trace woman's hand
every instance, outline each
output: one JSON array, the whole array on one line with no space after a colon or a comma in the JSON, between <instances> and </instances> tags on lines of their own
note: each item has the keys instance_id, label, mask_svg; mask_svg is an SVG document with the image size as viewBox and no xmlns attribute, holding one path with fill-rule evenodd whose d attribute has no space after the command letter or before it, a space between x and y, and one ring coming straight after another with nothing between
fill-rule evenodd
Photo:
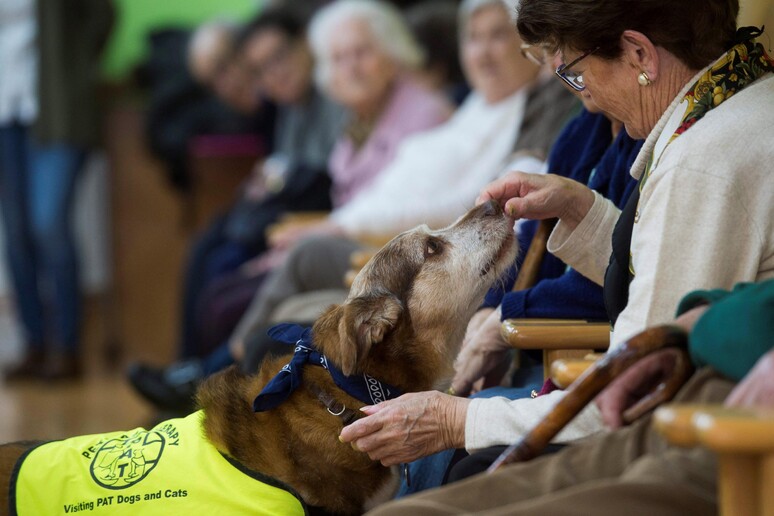
<instances>
[{"instance_id":1,"label":"woman's hand","mask_svg":"<svg viewBox=\"0 0 774 516\"><path fill-rule=\"evenodd\" d=\"M361 409L367 416L343 428L339 439L345 443L351 443L354 449L367 453L372 460L379 461L385 466L389 466L413 461L445 449L464 447L465 417L470 400L448 395L435 391L411 393Z\"/></svg>"},{"instance_id":2,"label":"woman's hand","mask_svg":"<svg viewBox=\"0 0 774 516\"><path fill-rule=\"evenodd\" d=\"M620 428L623 424L623 415L626 410L633 407L654 390L656 386L665 381L675 373L677 361L680 351L674 348L668 348L653 353L641 359L631 366L606 387L594 400L602 416L603 421L609 428L614 429Z\"/></svg>"},{"instance_id":3,"label":"woman's hand","mask_svg":"<svg viewBox=\"0 0 774 516\"><path fill-rule=\"evenodd\" d=\"M480 204L491 199L497 201L508 215L514 218L540 219L559 218L571 229L575 228L590 210L594 202L594 194L588 187L570 179L551 174L529 174L521 172L512 172L488 185L479 196L476 202Z\"/></svg>"},{"instance_id":4,"label":"woman's hand","mask_svg":"<svg viewBox=\"0 0 774 516\"><path fill-rule=\"evenodd\" d=\"M732 391L727 398L725 402L726 406L747 407L770 407L774 406L774 349L761 357L753 368Z\"/></svg>"},{"instance_id":5,"label":"woman's hand","mask_svg":"<svg viewBox=\"0 0 774 516\"><path fill-rule=\"evenodd\" d=\"M480 324L477 320L471 319L462 348L455 362L455 374L452 384L452 391L455 395L465 397L474 392L474 385L506 360L511 347L502 337L500 331L502 323L500 310L486 309L479 311L476 315L480 318L485 317Z\"/></svg>"}]
</instances>

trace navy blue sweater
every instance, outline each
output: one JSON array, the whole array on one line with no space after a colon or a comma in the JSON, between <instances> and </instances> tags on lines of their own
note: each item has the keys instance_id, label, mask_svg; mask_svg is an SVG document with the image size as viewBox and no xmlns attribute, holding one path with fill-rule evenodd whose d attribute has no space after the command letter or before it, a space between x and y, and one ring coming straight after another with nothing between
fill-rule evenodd
<instances>
[{"instance_id":1,"label":"navy blue sweater","mask_svg":"<svg viewBox=\"0 0 774 516\"><path fill-rule=\"evenodd\" d=\"M623 129L613 143L610 123L604 115L592 114L585 110L567 125L556 142L549 157L549 172L582 182L612 201L620 208L624 205L637 183L628 172L643 142L630 138ZM511 292L515 279L515 265L505 279L487 293L483 307L495 307L502 304L502 318L574 318L592 320L607 320L601 287L566 265L550 253L546 253L542 261L536 285L529 289ZM537 229L538 221L529 221L522 224L519 240L520 252L516 264L520 263Z\"/></svg>"}]
</instances>

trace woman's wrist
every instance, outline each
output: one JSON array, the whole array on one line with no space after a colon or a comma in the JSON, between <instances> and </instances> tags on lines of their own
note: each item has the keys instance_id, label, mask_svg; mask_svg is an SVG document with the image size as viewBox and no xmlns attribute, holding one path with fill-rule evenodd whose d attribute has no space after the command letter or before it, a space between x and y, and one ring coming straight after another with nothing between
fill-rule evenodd
<instances>
[{"instance_id":1,"label":"woman's wrist","mask_svg":"<svg viewBox=\"0 0 774 516\"><path fill-rule=\"evenodd\" d=\"M566 182L568 192L564 210L560 213L559 218L569 229L574 230L588 214L594 203L595 197L593 191L583 184L568 179Z\"/></svg>"},{"instance_id":2,"label":"woman's wrist","mask_svg":"<svg viewBox=\"0 0 774 516\"><path fill-rule=\"evenodd\" d=\"M465 430L467 411L470 401L468 398L458 397L442 394L445 407L442 413L442 438L445 449L454 448L464 448L465 444Z\"/></svg>"}]
</instances>

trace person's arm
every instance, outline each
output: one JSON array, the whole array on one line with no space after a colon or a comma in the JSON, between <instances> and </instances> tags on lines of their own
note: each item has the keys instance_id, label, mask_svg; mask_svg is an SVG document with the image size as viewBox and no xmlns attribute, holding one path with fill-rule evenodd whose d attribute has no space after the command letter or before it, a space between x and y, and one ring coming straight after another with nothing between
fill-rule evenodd
<instances>
[{"instance_id":1,"label":"person's arm","mask_svg":"<svg viewBox=\"0 0 774 516\"><path fill-rule=\"evenodd\" d=\"M603 320L607 318L603 305L601 288L593 282L574 269L570 269L559 277L541 280L534 287L505 294L501 302L502 319L523 318L549 318Z\"/></svg>"},{"instance_id":2,"label":"person's arm","mask_svg":"<svg viewBox=\"0 0 774 516\"><path fill-rule=\"evenodd\" d=\"M697 169L679 162L650 178L641 192L638 219L635 223L631 249L631 259L634 276L629 288L628 304L619 316L614 329L613 346L645 328L671 320L676 306L686 292L709 287L731 288L736 283L753 280L758 276L763 253L767 252L766 226L770 221L760 220L766 210L771 217L771 208L761 208L759 203L750 199L735 170L721 170L721 164L712 169Z\"/></svg>"},{"instance_id":3,"label":"person's arm","mask_svg":"<svg viewBox=\"0 0 774 516\"><path fill-rule=\"evenodd\" d=\"M756 284L749 283L737 285L731 293L718 290L693 292L684 298L678 310L680 314L704 303L711 303L711 307L697 322L689 338L692 360L699 366L708 365L725 376L737 381L744 377L774 345L774 279Z\"/></svg>"}]
</instances>

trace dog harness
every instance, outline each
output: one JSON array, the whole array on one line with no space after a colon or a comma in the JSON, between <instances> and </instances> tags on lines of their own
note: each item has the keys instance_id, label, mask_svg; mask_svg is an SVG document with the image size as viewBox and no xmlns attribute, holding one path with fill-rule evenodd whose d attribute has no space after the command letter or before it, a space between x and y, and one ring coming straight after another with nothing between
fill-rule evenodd
<instances>
[{"instance_id":1,"label":"dog harness","mask_svg":"<svg viewBox=\"0 0 774 516\"><path fill-rule=\"evenodd\" d=\"M255 412L267 411L281 404L301 385L303 367L307 364L321 366L329 372L335 384L346 393L366 404L376 404L382 401L400 396L401 392L396 388L366 374L346 376L321 353L317 351L313 342L311 328L305 328L299 325L287 323L274 326L268 330L268 334L272 339L290 344L295 344L294 356L267 385L255 399L253 405Z\"/></svg>"},{"instance_id":2,"label":"dog harness","mask_svg":"<svg viewBox=\"0 0 774 516\"><path fill-rule=\"evenodd\" d=\"M79 437L43 444L28 452L16 464L10 487L10 514L23 516L87 514L124 515L214 514L239 515L304 515L307 511L299 496L281 482L251 470L223 455L207 440L202 424L204 412L200 411L183 418L165 421L148 431L141 428L129 431Z\"/></svg>"}]
</instances>

